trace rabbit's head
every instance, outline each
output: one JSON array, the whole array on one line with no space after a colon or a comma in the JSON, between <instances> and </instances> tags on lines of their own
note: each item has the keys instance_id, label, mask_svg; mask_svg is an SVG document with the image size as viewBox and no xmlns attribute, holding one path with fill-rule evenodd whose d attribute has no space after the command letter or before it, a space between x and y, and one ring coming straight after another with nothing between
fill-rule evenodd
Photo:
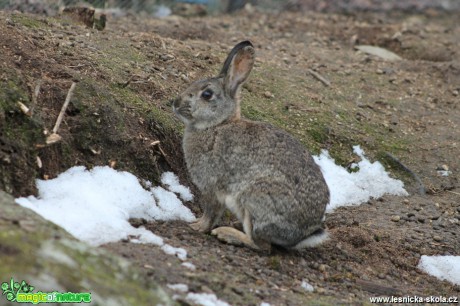
<instances>
[{"instance_id":1,"label":"rabbit's head","mask_svg":"<svg viewBox=\"0 0 460 306\"><path fill-rule=\"evenodd\" d=\"M184 123L186 127L196 130L201 130L221 124L221 123L240 119L240 108L238 96L240 87L244 83L253 67L255 50L250 41L243 41L238 44L232 49L224 63L222 70L217 77L197 81L193 83L178 97L173 101L173 110Z\"/></svg>"}]
</instances>

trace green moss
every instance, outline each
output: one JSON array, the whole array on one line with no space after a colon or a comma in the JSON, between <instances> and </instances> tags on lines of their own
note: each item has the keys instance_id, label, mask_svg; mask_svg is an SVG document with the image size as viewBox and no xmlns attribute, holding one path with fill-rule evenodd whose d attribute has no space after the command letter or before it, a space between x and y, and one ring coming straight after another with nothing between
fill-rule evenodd
<instances>
[{"instance_id":1,"label":"green moss","mask_svg":"<svg viewBox=\"0 0 460 306\"><path fill-rule=\"evenodd\" d=\"M110 87L112 93L115 99L124 107L135 109L144 119L148 120L152 120L161 126L162 128L170 130L178 129L180 125L177 120L172 119L174 118L171 111L166 111L165 108L169 109L169 106L164 106L162 107L148 102L142 99L142 97L128 87L117 84L111 84Z\"/></svg>"},{"instance_id":2,"label":"green moss","mask_svg":"<svg viewBox=\"0 0 460 306\"><path fill-rule=\"evenodd\" d=\"M19 111L18 102L21 102L28 105L29 99L28 93L26 88L23 84L20 77L16 73L13 69L2 68L1 72L9 78L0 80L0 111L7 112L12 112Z\"/></svg>"},{"instance_id":3,"label":"green moss","mask_svg":"<svg viewBox=\"0 0 460 306\"><path fill-rule=\"evenodd\" d=\"M105 74L109 75L117 82L121 84L127 82L131 76L128 71L134 69L138 69L141 65L149 62L146 56L139 50L133 47L123 39L103 43L99 41L98 48L103 52L92 54L94 62L103 70Z\"/></svg>"},{"instance_id":4,"label":"green moss","mask_svg":"<svg viewBox=\"0 0 460 306\"><path fill-rule=\"evenodd\" d=\"M29 28L34 28L32 29L38 28L43 29L47 27L47 23L42 20L39 19L34 16L30 16L25 14L13 14L12 13L11 18L14 23L18 23Z\"/></svg>"},{"instance_id":5,"label":"green moss","mask_svg":"<svg viewBox=\"0 0 460 306\"><path fill-rule=\"evenodd\" d=\"M14 193L28 183L24 181L23 177L30 177L32 181L36 174L36 167L32 167L27 163L35 161L36 151L35 145L44 143L43 124L38 116L30 117L23 113L18 104L20 102L30 107L27 87L15 70L3 68L2 74L8 76L0 81L0 138L6 146L7 150L13 150L16 154L17 162L13 171L9 163L0 163L0 188Z\"/></svg>"},{"instance_id":6,"label":"green moss","mask_svg":"<svg viewBox=\"0 0 460 306\"><path fill-rule=\"evenodd\" d=\"M268 264L269 268L273 270L280 271L281 267L281 257L277 255L273 256L270 256L268 259Z\"/></svg>"}]
</instances>

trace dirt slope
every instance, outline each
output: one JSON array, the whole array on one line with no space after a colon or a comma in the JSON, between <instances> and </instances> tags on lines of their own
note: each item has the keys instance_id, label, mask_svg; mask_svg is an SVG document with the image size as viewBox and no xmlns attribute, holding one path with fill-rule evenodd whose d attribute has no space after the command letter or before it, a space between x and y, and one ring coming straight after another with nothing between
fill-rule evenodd
<instances>
[{"instance_id":1,"label":"dirt slope","mask_svg":"<svg viewBox=\"0 0 460 306\"><path fill-rule=\"evenodd\" d=\"M247 117L272 123L294 134L314 153L326 148L345 167L355 161L351 146L359 143L371 158L381 160L393 174L404 181L412 195L406 198L384 197L353 208L341 208L326 217L332 240L317 249L300 252L274 250L272 254L261 254L245 249L222 244L212 237L196 233L182 222L144 224L154 232L166 238L167 243L187 249L196 268L194 272L181 266L181 262L150 246L119 243L104 247L138 264L158 284L185 283L195 292L212 292L233 305L258 305L264 300L272 305L337 304L367 304L371 295L459 296L460 288L417 271L416 266L421 255L460 255L459 125L460 121L460 28L457 15L326 15L315 13L285 13L278 15L242 12L237 15L190 19L173 17L162 20L126 18L109 20L105 31L88 29L69 20L0 12L0 188L16 196L34 193L34 179L54 176L73 165L111 165L157 183L161 171L172 170L178 173L183 183L191 186L183 164L180 143L181 125L172 115L168 101L193 80L217 72L230 47L240 40L251 39L257 48L257 65L243 92L243 113ZM43 131L52 128L72 81L78 83L59 133L63 138L62 142L46 146ZM356 51L355 44L370 44L385 47L399 54L404 60L390 62ZM31 108L34 88L41 79L41 88L32 116L28 117L17 107L18 100ZM308 73L311 68L331 82L329 88ZM300 287L302 279L313 285L315 291L311 294ZM188 205L199 215L199 200ZM438 169L449 170L449 176L438 175ZM426 195L417 194L424 187Z\"/></svg>"}]
</instances>

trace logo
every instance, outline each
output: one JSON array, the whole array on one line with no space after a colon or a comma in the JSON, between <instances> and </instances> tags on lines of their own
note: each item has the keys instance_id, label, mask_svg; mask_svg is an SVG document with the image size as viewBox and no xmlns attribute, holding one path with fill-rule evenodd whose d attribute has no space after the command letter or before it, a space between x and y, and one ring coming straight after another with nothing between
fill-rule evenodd
<instances>
[{"instance_id":1,"label":"logo","mask_svg":"<svg viewBox=\"0 0 460 306\"><path fill-rule=\"evenodd\" d=\"M76 293L68 292L64 293L58 292L40 292L32 293L35 287L30 285L23 280L22 282L15 282L12 277L9 282L4 282L1 284L2 294L9 302L40 304L39 303L91 303L91 293Z\"/></svg>"}]
</instances>

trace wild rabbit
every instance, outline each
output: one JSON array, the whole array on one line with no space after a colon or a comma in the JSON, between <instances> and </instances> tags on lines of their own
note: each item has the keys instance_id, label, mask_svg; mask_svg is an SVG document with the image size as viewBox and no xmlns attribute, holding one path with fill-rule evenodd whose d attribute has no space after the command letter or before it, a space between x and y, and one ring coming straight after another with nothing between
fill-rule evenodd
<instances>
[{"instance_id":1,"label":"wild rabbit","mask_svg":"<svg viewBox=\"0 0 460 306\"><path fill-rule=\"evenodd\" d=\"M229 54L218 77L193 82L173 103L173 110L185 125L183 148L187 167L193 181L202 193L203 216L195 223L191 224L192 228L203 233L211 231L219 239L231 244L247 246L254 249L270 250L271 244L297 249L315 246L327 238L327 234L322 225L326 206L329 201L329 190L319 168L302 144L289 134L268 124L241 119L240 112L239 90L253 68L255 53L253 45L247 40L236 45ZM244 233L232 227L219 227L213 230L226 208L235 214L243 226Z\"/></svg>"}]
</instances>

